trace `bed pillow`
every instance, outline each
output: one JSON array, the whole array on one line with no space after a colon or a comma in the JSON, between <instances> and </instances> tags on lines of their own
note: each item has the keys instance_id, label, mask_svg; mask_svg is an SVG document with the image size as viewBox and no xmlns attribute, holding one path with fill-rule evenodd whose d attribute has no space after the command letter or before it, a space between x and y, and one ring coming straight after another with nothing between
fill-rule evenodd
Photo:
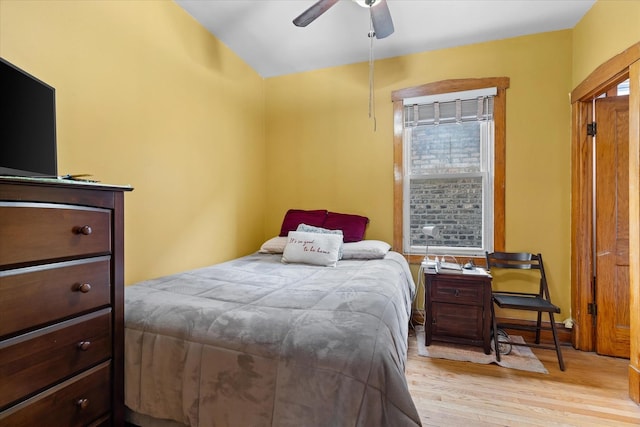
<instances>
[{"instance_id":1,"label":"bed pillow","mask_svg":"<svg viewBox=\"0 0 640 427\"><path fill-rule=\"evenodd\" d=\"M383 241L375 240L363 240L358 242L344 243L343 248L343 259L379 259L384 258L391 248L389 244Z\"/></svg>"},{"instance_id":2,"label":"bed pillow","mask_svg":"<svg viewBox=\"0 0 640 427\"><path fill-rule=\"evenodd\" d=\"M285 247L287 242L287 237L276 236L264 242L258 252L260 253L275 254L279 254L283 253Z\"/></svg>"},{"instance_id":3,"label":"bed pillow","mask_svg":"<svg viewBox=\"0 0 640 427\"><path fill-rule=\"evenodd\" d=\"M357 215L328 212L328 213L322 227L333 230L342 230L345 243L352 242L357 242L364 239L365 230L369 220L367 217Z\"/></svg>"},{"instance_id":4,"label":"bed pillow","mask_svg":"<svg viewBox=\"0 0 640 427\"><path fill-rule=\"evenodd\" d=\"M295 231L301 223L319 227L322 227L328 212L327 210L308 210L290 209L286 213L281 226L281 230L279 236L283 236L286 237L290 231Z\"/></svg>"},{"instance_id":5,"label":"bed pillow","mask_svg":"<svg viewBox=\"0 0 640 427\"><path fill-rule=\"evenodd\" d=\"M283 263L301 263L322 266L328 266L335 267L338 260L340 247L342 244L342 236L335 234L312 233L308 232L291 231L288 235L288 239L283 253L282 260Z\"/></svg>"},{"instance_id":6,"label":"bed pillow","mask_svg":"<svg viewBox=\"0 0 640 427\"><path fill-rule=\"evenodd\" d=\"M331 234L335 234L343 236L342 230L331 230L320 227L313 226L305 224L301 224L297 227L297 231L317 233ZM342 259L342 243L340 246L338 260Z\"/></svg>"}]
</instances>

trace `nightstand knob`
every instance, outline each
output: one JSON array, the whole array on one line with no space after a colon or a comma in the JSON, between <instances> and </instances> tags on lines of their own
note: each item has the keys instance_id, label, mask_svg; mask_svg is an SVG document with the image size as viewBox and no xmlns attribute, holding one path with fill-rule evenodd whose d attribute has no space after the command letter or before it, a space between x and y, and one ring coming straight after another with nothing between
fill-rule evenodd
<instances>
[{"instance_id":1,"label":"nightstand knob","mask_svg":"<svg viewBox=\"0 0 640 427\"><path fill-rule=\"evenodd\" d=\"M84 351L88 350L91 344L91 342L89 341L82 341L77 344L77 348L82 351Z\"/></svg>"},{"instance_id":2,"label":"nightstand knob","mask_svg":"<svg viewBox=\"0 0 640 427\"><path fill-rule=\"evenodd\" d=\"M460 296L460 291L459 289L455 289L455 295L456 297Z\"/></svg>"},{"instance_id":3,"label":"nightstand knob","mask_svg":"<svg viewBox=\"0 0 640 427\"><path fill-rule=\"evenodd\" d=\"M75 234L88 235L92 234L92 229L89 225L86 225L82 226L74 227L74 232Z\"/></svg>"},{"instance_id":4,"label":"nightstand knob","mask_svg":"<svg viewBox=\"0 0 640 427\"><path fill-rule=\"evenodd\" d=\"M89 402L88 399L84 398L80 399L79 398L76 402L76 406L81 409L85 409L89 406Z\"/></svg>"},{"instance_id":5,"label":"nightstand knob","mask_svg":"<svg viewBox=\"0 0 640 427\"><path fill-rule=\"evenodd\" d=\"M84 293L88 293L91 289L91 285L88 283L82 283L84 284L79 284L76 289L76 290L81 292Z\"/></svg>"}]
</instances>

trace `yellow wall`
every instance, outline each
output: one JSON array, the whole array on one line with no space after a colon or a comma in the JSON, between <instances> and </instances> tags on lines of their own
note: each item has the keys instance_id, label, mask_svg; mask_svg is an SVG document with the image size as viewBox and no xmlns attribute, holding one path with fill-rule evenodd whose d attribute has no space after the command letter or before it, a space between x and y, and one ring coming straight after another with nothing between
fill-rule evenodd
<instances>
[{"instance_id":1,"label":"yellow wall","mask_svg":"<svg viewBox=\"0 0 640 427\"><path fill-rule=\"evenodd\" d=\"M597 67L619 53L640 41L640 1L616 0L599 0L573 29L573 70L572 87L576 87L580 83Z\"/></svg>"},{"instance_id":2,"label":"yellow wall","mask_svg":"<svg viewBox=\"0 0 640 427\"><path fill-rule=\"evenodd\" d=\"M117 184L131 184L136 190L125 195L125 270L128 283L225 260L255 251L257 242L262 239L266 188L263 178L265 173L264 100L263 79L172 1L24 1L0 0L0 56L56 87L59 173L90 173L100 181Z\"/></svg>"},{"instance_id":3,"label":"yellow wall","mask_svg":"<svg viewBox=\"0 0 640 427\"><path fill-rule=\"evenodd\" d=\"M375 62L377 131L368 117L368 64L358 64L272 78L266 80L268 187L266 234L277 234L284 212L289 208L322 208L365 215L372 219L366 237L391 241L393 232L393 125L391 91L445 79L510 76L511 86L507 93L506 216L506 249L539 251L545 256L553 298L560 304L565 317L569 317L570 297L570 109L568 95L571 89L571 30L566 30L405 56Z\"/></svg>"},{"instance_id":4,"label":"yellow wall","mask_svg":"<svg viewBox=\"0 0 640 427\"><path fill-rule=\"evenodd\" d=\"M508 250L536 250L545 254L553 295L567 317L570 304L569 235L570 164L569 159L570 127L569 91L599 64L640 39L640 2L599 1L575 29L534 35L377 61L375 67L375 103L376 131L368 112L368 64L354 64L264 80L172 1L24 1L0 0L0 55L57 88L59 173L89 173L107 183L132 184L136 190L126 195L126 283L130 283L239 256L256 250L261 241L276 234L287 208L322 208L365 215L372 219L366 237L391 241L393 229L393 188L392 105L389 97L393 90L451 78L506 76L512 80L507 93L507 135L506 244Z\"/></svg>"}]
</instances>

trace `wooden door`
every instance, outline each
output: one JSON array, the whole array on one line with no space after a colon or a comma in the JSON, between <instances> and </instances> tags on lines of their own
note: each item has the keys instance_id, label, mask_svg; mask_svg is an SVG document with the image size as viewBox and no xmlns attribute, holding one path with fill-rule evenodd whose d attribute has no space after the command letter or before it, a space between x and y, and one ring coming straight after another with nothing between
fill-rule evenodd
<instances>
[{"instance_id":1,"label":"wooden door","mask_svg":"<svg viewBox=\"0 0 640 427\"><path fill-rule=\"evenodd\" d=\"M596 120L597 124L596 145L596 225L596 273L595 300L597 305L596 326L596 352L605 355L629 358L630 354L629 269L629 164L628 150L629 140L629 117L628 96L603 98L596 100Z\"/></svg>"}]
</instances>

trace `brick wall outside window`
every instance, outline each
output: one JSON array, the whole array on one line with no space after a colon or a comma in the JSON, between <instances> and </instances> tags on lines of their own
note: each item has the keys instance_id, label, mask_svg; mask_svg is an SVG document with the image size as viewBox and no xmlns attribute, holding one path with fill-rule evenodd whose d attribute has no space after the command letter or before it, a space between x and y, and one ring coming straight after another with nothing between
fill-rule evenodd
<instances>
[{"instance_id":1,"label":"brick wall outside window","mask_svg":"<svg viewBox=\"0 0 640 427\"><path fill-rule=\"evenodd\" d=\"M459 174L480 172L480 125L476 122L465 122L461 124L447 124L417 127L413 129L410 148L411 156L410 165L412 178L410 185L410 229L412 246L425 246L427 242L421 228L425 225L440 225L440 238L428 240L429 246L470 247L482 247L482 179L478 177L443 177L442 174L454 173ZM439 174L429 179L428 174Z\"/></svg>"}]
</instances>

